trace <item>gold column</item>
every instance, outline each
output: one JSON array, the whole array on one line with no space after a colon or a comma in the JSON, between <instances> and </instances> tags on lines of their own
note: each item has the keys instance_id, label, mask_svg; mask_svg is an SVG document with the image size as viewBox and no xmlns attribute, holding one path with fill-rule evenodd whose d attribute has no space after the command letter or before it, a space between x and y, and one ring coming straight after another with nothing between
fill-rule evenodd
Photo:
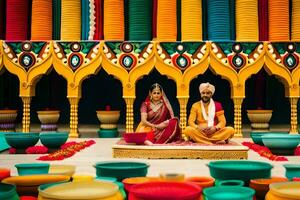
<instances>
[{"instance_id":1,"label":"gold column","mask_svg":"<svg viewBox=\"0 0 300 200\"><path fill-rule=\"evenodd\" d=\"M234 104L234 125L235 133L234 137L240 138L243 137L242 132L242 115L241 111L242 103L244 98L236 97L233 98Z\"/></svg>"},{"instance_id":2,"label":"gold column","mask_svg":"<svg viewBox=\"0 0 300 200\"><path fill-rule=\"evenodd\" d=\"M126 104L126 131L127 133L132 132L133 132L134 118L133 109L133 105L135 98L136 97L124 97Z\"/></svg>"},{"instance_id":3,"label":"gold column","mask_svg":"<svg viewBox=\"0 0 300 200\"><path fill-rule=\"evenodd\" d=\"M78 105L80 98L78 97L68 97L68 99L70 103L70 130L69 137L76 138L80 137L79 136L78 127Z\"/></svg>"},{"instance_id":4,"label":"gold column","mask_svg":"<svg viewBox=\"0 0 300 200\"><path fill-rule=\"evenodd\" d=\"M291 122L290 134L298 134L297 121L297 106L298 98L296 97L292 97L290 98L291 110L291 120L290 124Z\"/></svg>"},{"instance_id":5,"label":"gold column","mask_svg":"<svg viewBox=\"0 0 300 200\"><path fill-rule=\"evenodd\" d=\"M22 128L22 132L28 133L29 131L30 133L30 108L31 98L30 96L28 97L21 97L23 102L23 111Z\"/></svg>"},{"instance_id":6,"label":"gold column","mask_svg":"<svg viewBox=\"0 0 300 200\"><path fill-rule=\"evenodd\" d=\"M187 112L186 108L188 100L189 97L185 97L179 96L178 98L177 96L180 106L180 127L182 132L186 127L187 123Z\"/></svg>"}]
</instances>

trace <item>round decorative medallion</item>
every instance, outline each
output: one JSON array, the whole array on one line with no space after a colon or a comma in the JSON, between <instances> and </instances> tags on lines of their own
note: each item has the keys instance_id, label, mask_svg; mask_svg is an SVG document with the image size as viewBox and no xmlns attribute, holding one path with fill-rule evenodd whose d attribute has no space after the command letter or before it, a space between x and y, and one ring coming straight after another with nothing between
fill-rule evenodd
<instances>
[{"instance_id":1,"label":"round decorative medallion","mask_svg":"<svg viewBox=\"0 0 300 200\"><path fill-rule=\"evenodd\" d=\"M132 66L133 62L133 60L131 56L126 56L122 59L122 63L126 68L130 68Z\"/></svg>"},{"instance_id":2,"label":"round decorative medallion","mask_svg":"<svg viewBox=\"0 0 300 200\"><path fill-rule=\"evenodd\" d=\"M241 43L234 43L232 47L232 51L236 53L240 53L243 49Z\"/></svg>"},{"instance_id":3,"label":"round decorative medallion","mask_svg":"<svg viewBox=\"0 0 300 200\"><path fill-rule=\"evenodd\" d=\"M133 45L131 43L127 42L123 42L120 47L123 52L128 53L132 52L133 50Z\"/></svg>"},{"instance_id":4,"label":"round decorative medallion","mask_svg":"<svg viewBox=\"0 0 300 200\"><path fill-rule=\"evenodd\" d=\"M75 70L79 67L80 67L83 62L83 58L82 57L79 53L72 53L69 57L69 64L73 70Z\"/></svg>"},{"instance_id":5,"label":"round decorative medallion","mask_svg":"<svg viewBox=\"0 0 300 200\"><path fill-rule=\"evenodd\" d=\"M172 60L173 64L181 70L184 70L191 65L191 61L189 57L184 54L180 55L178 54L174 56L173 55Z\"/></svg>"},{"instance_id":6,"label":"round decorative medallion","mask_svg":"<svg viewBox=\"0 0 300 200\"><path fill-rule=\"evenodd\" d=\"M34 65L36 60L33 54L29 53L22 53L20 57L19 58L19 62L21 65L22 66L27 70Z\"/></svg>"},{"instance_id":7,"label":"round decorative medallion","mask_svg":"<svg viewBox=\"0 0 300 200\"><path fill-rule=\"evenodd\" d=\"M236 54L238 55L233 56L232 60L232 64L235 66L233 67L240 68L244 66L246 61L245 61L244 57L240 56L242 55Z\"/></svg>"},{"instance_id":8,"label":"round decorative medallion","mask_svg":"<svg viewBox=\"0 0 300 200\"><path fill-rule=\"evenodd\" d=\"M74 52L80 52L81 48L81 46L79 42L75 42L71 44L71 50Z\"/></svg>"},{"instance_id":9,"label":"round decorative medallion","mask_svg":"<svg viewBox=\"0 0 300 200\"><path fill-rule=\"evenodd\" d=\"M288 67L290 69L291 69L297 66L299 61L297 60L299 59L292 54L288 54L288 55L284 57L284 65Z\"/></svg>"},{"instance_id":10,"label":"round decorative medallion","mask_svg":"<svg viewBox=\"0 0 300 200\"><path fill-rule=\"evenodd\" d=\"M181 68L183 68L183 69L187 67L188 63L188 60L183 56L179 56L176 60L177 65Z\"/></svg>"},{"instance_id":11,"label":"round decorative medallion","mask_svg":"<svg viewBox=\"0 0 300 200\"><path fill-rule=\"evenodd\" d=\"M123 54L120 58L120 62L121 66L127 69L127 70L131 70L137 63L137 60L133 55L129 54Z\"/></svg>"},{"instance_id":12,"label":"round decorative medallion","mask_svg":"<svg viewBox=\"0 0 300 200\"><path fill-rule=\"evenodd\" d=\"M22 51L26 52L30 52L32 48L32 46L30 42L23 42L21 47L22 49Z\"/></svg>"}]
</instances>

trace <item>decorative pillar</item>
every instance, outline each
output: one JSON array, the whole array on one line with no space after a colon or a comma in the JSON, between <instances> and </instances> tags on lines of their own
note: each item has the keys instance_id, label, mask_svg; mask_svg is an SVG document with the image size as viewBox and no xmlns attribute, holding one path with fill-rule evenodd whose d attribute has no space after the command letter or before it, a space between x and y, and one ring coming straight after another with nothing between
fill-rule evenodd
<instances>
[{"instance_id":1,"label":"decorative pillar","mask_svg":"<svg viewBox=\"0 0 300 200\"><path fill-rule=\"evenodd\" d=\"M21 97L23 102L23 111L22 128L22 132L26 133L30 132L30 108L31 98L30 96L28 97Z\"/></svg>"},{"instance_id":2,"label":"decorative pillar","mask_svg":"<svg viewBox=\"0 0 300 200\"><path fill-rule=\"evenodd\" d=\"M234 105L234 125L235 133L234 137L240 138L243 137L242 132L242 114L241 110L242 104L244 98L235 97L234 99L233 97Z\"/></svg>"},{"instance_id":3,"label":"decorative pillar","mask_svg":"<svg viewBox=\"0 0 300 200\"><path fill-rule=\"evenodd\" d=\"M126 104L126 133L133 132L134 118L133 109L133 105L135 98L135 97L131 96L133 97L124 97Z\"/></svg>"},{"instance_id":4,"label":"decorative pillar","mask_svg":"<svg viewBox=\"0 0 300 200\"><path fill-rule=\"evenodd\" d=\"M78 128L78 105L80 98L78 97L68 97L68 99L70 103L70 130L69 137L73 138L77 138L79 137Z\"/></svg>"},{"instance_id":5,"label":"decorative pillar","mask_svg":"<svg viewBox=\"0 0 300 200\"><path fill-rule=\"evenodd\" d=\"M298 97L292 97L290 98L291 110L291 121L290 134L298 134L297 121L297 107Z\"/></svg>"},{"instance_id":6,"label":"decorative pillar","mask_svg":"<svg viewBox=\"0 0 300 200\"><path fill-rule=\"evenodd\" d=\"M179 96L181 97L177 97L180 105L180 126L182 132L186 127L187 123L187 115L186 108L189 97L185 97Z\"/></svg>"}]
</instances>

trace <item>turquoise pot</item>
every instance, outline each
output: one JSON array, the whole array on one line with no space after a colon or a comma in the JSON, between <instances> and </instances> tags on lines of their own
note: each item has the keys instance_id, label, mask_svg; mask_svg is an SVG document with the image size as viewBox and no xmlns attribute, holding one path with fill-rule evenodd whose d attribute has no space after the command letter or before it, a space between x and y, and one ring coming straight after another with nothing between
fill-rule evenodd
<instances>
[{"instance_id":1,"label":"turquoise pot","mask_svg":"<svg viewBox=\"0 0 300 200\"><path fill-rule=\"evenodd\" d=\"M117 128L113 129L101 129L97 131L99 139L100 138L113 138L118 137L119 133Z\"/></svg>"},{"instance_id":2,"label":"turquoise pot","mask_svg":"<svg viewBox=\"0 0 300 200\"><path fill-rule=\"evenodd\" d=\"M255 190L251 189L251 188L236 186L216 186L214 187L206 188L203 190L204 198L206 200L252 200L255 193Z\"/></svg>"},{"instance_id":3,"label":"turquoise pot","mask_svg":"<svg viewBox=\"0 0 300 200\"><path fill-rule=\"evenodd\" d=\"M251 138L255 144L262 145L262 146L264 145L262 139L262 137L263 135L269 133L267 132L251 132L250 135Z\"/></svg>"},{"instance_id":4,"label":"turquoise pot","mask_svg":"<svg viewBox=\"0 0 300 200\"><path fill-rule=\"evenodd\" d=\"M285 164L282 166L284 166L286 170L285 174L286 178L289 178L287 179L292 180L294 178L300 178L300 164Z\"/></svg>"},{"instance_id":5,"label":"turquoise pot","mask_svg":"<svg viewBox=\"0 0 300 200\"><path fill-rule=\"evenodd\" d=\"M245 182L245 185L248 185L251 179L266 178L270 178L271 174L271 169L274 167L270 164L265 162L261 162L245 160L237 160L233 161L229 160L228 161L224 160L222 161L211 161L208 165L210 172L210 174L213 178L221 180L241 180Z\"/></svg>"},{"instance_id":6,"label":"turquoise pot","mask_svg":"<svg viewBox=\"0 0 300 200\"><path fill-rule=\"evenodd\" d=\"M52 149L56 149L60 148L61 145L65 144L68 139L69 135L69 133L67 132L44 132L40 133L40 139L42 144L48 148Z\"/></svg>"},{"instance_id":7,"label":"turquoise pot","mask_svg":"<svg viewBox=\"0 0 300 200\"><path fill-rule=\"evenodd\" d=\"M102 177L100 176L109 177L116 177L118 181L121 181L126 178L133 177L143 177L147 175L149 165L147 163L139 162L121 162L114 161L110 162L99 162L94 165L96 169L96 173L97 177Z\"/></svg>"},{"instance_id":8,"label":"turquoise pot","mask_svg":"<svg viewBox=\"0 0 300 200\"><path fill-rule=\"evenodd\" d=\"M25 163L23 164L16 164L15 166L17 169L19 175L21 176L25 175L42 174L48 174L50 165L49 163Z\"/></svg>"},{"instance_id":9,"label":"turquoise pot","mask_svg":"<svg viewBox=\"0 0 300 200\"><path fill-rule=\"evenodd\" d=\"M262 140L265 146L269 148L273 154L282 155L293 155L295 149L298 145L300 142L300 135L296 134L280 133L269 133L271 134L266 134L262 136Z\"/></svg>"},{"instance_id":10,"label":"turquoise pot","mask_svg":"<svg viewBox=\"0 0 300 200\"><path fill-rule=\"evenodd\" d=\"M16 186L14 185L4 183L0 183L0 199L3 200L19 200L19 197L16 191Z\"/></svg>"}]
</instances>

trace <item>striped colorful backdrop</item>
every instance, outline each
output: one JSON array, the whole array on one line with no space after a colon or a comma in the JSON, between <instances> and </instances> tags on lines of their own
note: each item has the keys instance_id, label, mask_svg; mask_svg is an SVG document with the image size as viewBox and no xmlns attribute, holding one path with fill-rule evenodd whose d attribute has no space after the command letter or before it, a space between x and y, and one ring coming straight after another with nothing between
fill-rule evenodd
<instances>
[{"instance_id":1,"label":"striped colorful backdrop","mask_svg":"<svg viewBox=\"0 0 300 200\"><path fill-rule=\"evenodd\" d=\"M300 0L0 0L0 39L11 40L113 40L147 40L174 41L178 40L187 41L216 40L229 41L233 40L240 41L262 41L266 40L273 41L300 41Z\"/></svg>"}]
</instances>

